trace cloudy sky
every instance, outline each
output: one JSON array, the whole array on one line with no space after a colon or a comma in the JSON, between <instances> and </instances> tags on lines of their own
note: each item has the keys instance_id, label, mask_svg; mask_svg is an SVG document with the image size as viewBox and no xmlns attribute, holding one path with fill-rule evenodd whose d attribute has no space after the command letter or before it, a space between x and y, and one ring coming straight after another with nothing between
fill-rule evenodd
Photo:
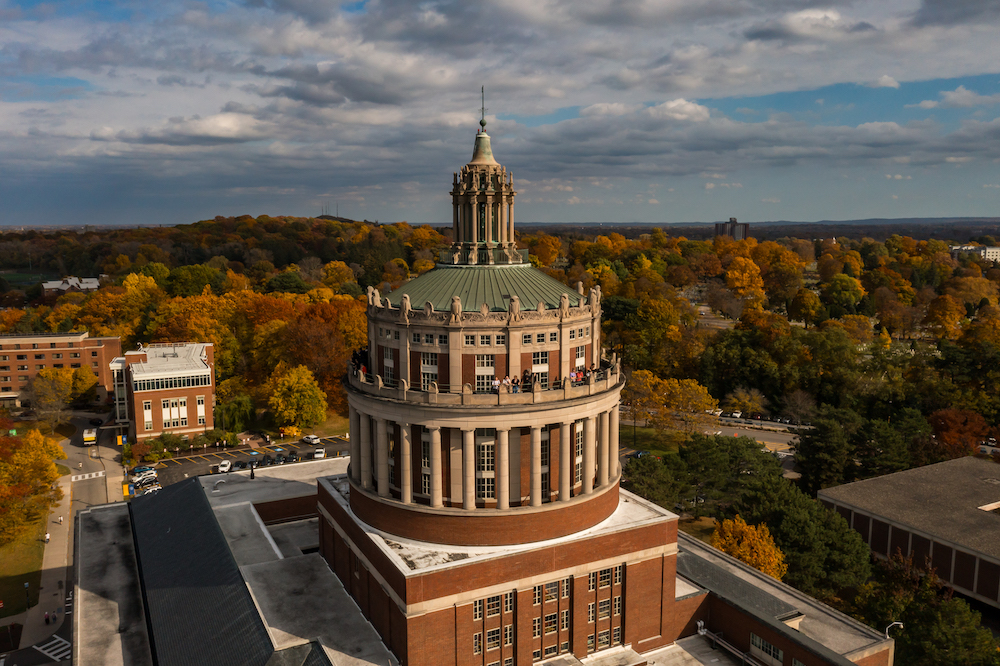
<instances>
[{"instance_id":1,"label":"cloudy sky","mask_svg":"<svg viewBox=\"0 0 1000 666\"><path fill-rule=\"evenodd\" d=\"M485 85L488 127L497 158L513 172L519 196L515 220L555 222L706 222L735 216L744 221L999 215L1000 206L1000 4L994 0L481 0L411 2L374 0L341 4L324 0L167 1L123 0L0 0L0 225L79 223L186 223L219 215L318 215L324 206L355 218L450 224L450 175L469 159L479 116L480 86Z\"/></svg>"}]
</instances>

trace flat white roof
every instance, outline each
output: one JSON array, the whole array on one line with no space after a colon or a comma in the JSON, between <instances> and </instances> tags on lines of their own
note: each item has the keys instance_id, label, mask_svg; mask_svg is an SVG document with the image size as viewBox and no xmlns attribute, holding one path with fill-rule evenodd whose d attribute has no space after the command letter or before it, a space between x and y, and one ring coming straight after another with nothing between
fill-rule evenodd
<instances>
[{"instance_id":1,"label":"flat white roof","mask_svg":"<svg viewBox=\"0 0 1000 666\"><path fill-rule=\"evenodd\" d=\"M127 352L125 356L126 360L131 355L145 352L147 361L135 361L130 364L132 375L134 379L145 379L192 374L199 374L210 370L206 360L207 355L206 350L208 343L179 343L167 345L152 345L133 352Z\"/></svg>"},{"instance_id":2,"label":"flat white roof","mask_svg":"<svg viewBox=\"0 0 1000 666\"><path fill-rule=\"evenodd\" d=\"M675 514L624 490L620 490L620 500L617 508L609 517L591 528L559 538L522 544L499 546L452 546L401 538L381 531L365 523L352 512L348 499L349 483L346 475L322 478L317 481L328 489L333 497L366 533L371 540L406 577L468 564L470 560L480 560L522 553L559 544L577 541L676 518Z\"/></svg>"}]
</instances>

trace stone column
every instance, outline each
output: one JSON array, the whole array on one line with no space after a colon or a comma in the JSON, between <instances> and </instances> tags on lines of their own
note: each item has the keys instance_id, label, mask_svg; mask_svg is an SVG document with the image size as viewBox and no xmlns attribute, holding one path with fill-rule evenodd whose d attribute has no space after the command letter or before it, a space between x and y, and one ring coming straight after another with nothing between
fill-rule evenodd
<instances>
[{"instance_id":1,"label":"stone column","mask_svg":"<svg viewBox=\"0 0 1000 666\"><path fill-rule=\"evenodd\" d=\"M440 428L436 426L427 426L430 433L430 458L431 480L431 507L439 508L443 506L442 493L443 480L441 458L441 441Z\"/></svg>"},{"instance_id":2,"label":"stone column","mask_svg":"<svg viewBox=\"0 0 1000 666\"><path fill-rule=\"evenodd\" d=\"M371 418L369 415L359 412L360 430L360 463L359 467L360 479L360 484L363 489L370 490L372 485L372 466L371 453L372 449Z\"/></svg>"},{"instance_id":3,"label":"stone column","mask_svg":"<svg viewBox=\"0 0 1000 666\"><path fill-rule=\"evenodd\" d=\"M510 470L509 459L509 429L497 429L498 435L498 448L495 469L496 483L497 505L497 510L504 510L509 509L510 486L509 477Z\"/></svg>"},{"instance_id":4,"label":"stone column","mask_svg":"<svg viewBox=\"0 0 1000 666\"><path fill-rule=\"evenodd\" d=\"M360 423L360 419L359 414L353 406L349 405L350 439L350 478L355 483L360 482L361 449L360 444L361 440Z\"/></svg>"},{"instance_id":5,"label":"stone column","mask_svg":"<svg viewBox=\"0 0 1000 666\"><path fill-rule=\"evenodd\" d=\"M475 509L475 430L462 430L463 441L462 463L463 473L463 508L469 510Z\"/></svg>"},{"instance_id":6,"label":"stone column","mask_svg":"<svg viewBox=\"0 0 1000 666\"><path fill-rule=\"evenodd\" d=\"M377 492L380 497L386 497L390 496L389 489L388 450L387 423L385 419L376 417L376 439L375 444L377 475Z\"/></svg>"},{"instance_id":7,"label":"stone column","mask_svg":"<svg viewBox=\"0 0 1000 666\"><path fill-rule=\"evenodd\" d=\"M615 404L610 413L610 419L609 436L610 442L611 472L613 477L619 477L621 473L620 464L620 436L619 432L620 422L620 408L618 404Z\"/></svg>"},{"instance_id":8,"label":"stone column","mask_svg":"<svg viewBox=\"0 0 1000 666\"><path fill-rule=\"evenodd\" d=\"M473 197L471 201L472 213L472 235L471 240L474 244L479 242L478 234L479 220L479 210L477 197Z\"/></svg>"},{"instance_id":9,"label":"stone column","mask_svg":"<svg viewBox=\"0 0 1000 666\"><path fill-rule=\"evenodd\" d=\"M412 447L411 424L405 423L399 424L400 430L400 444L401 466L399 484L401 491L401 499L403 503L412 503L412 465L411 461Z\"/></svg>"},{"instance_id":10,"label":"stone column","mask_svg":"<svg viewBox=\"0 0 1000 666\"><path fill-rule=\"evenodd\" d=\"M587 417L584 421L584 444L583 467L583 494L592 494L594 487L595 455L595 419L592 417Z\"/></svg>"},{"instance_id":11,"label":"stone column","mask_svg":"<svg viewBox=\"0 0 1000 666\"><path fill-rule=\"evenodd\" d=\"M572 449L570 433L571 423L565 422L560 424L560 481L559 500L565 502L571 500L571 492L573 472L573 466L571 462L573 450Z\"/></svg>"},{"instance_id":12,"label":"stone column","mask_svg":"<svg viewBox=\"0 0 1000 666\"><path fill-rule=\"evenodd\" d=\"M598 450L598 486L603 487L607 485L609 480L609 471L610 467L609 460L609 413L603 412L599 415Z\"/></svg>"},{"instance_id":13,"label":"stone column","mask_svg":"<svg viewBox=\"0 0 1000 666\"><path fill-rule=\"evenodd\" d=\"M542 502L541 467L541 426L532 426L530 435L531 455L531 464L530 479L531 485L530 502L531 506L541 506Z\"/></svg>"}]
</instances>

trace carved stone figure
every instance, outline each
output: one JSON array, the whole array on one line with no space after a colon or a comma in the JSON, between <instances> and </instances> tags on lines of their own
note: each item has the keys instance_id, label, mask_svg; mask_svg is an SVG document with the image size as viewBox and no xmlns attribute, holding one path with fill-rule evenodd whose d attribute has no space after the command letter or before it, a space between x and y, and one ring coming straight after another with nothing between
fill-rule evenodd
<instances>
[{"instance_id":1,"label":"carved stone figure","mask_svg":"<svg viewBox=\"0 0 1000 666\"><path fill-rule=\"evenodd\" d=\"M597 313L599 309L602 294L600 286L598 285L590 289L589 301L592 313Z\"/></svg>"},{"instance_id":2,"label":"carved stone figure","mask_svg":"<svg viewBox=\"0 0 1000 666\"><path fill-rule=\"evenodd\" d=\"M485 317L489 314L490 310L489 305L485 302L481 304L480 310L480 314L484 317Z\"/></svg>"},{"instance_id":3,"label":"carved stone figure","mask_svg":"<svg viewBox=\"0 0 1000 666\"><path fill-rule=\"evenodd\" d=\"M584 286L581 280L576 283L576 289L579 295L584 295Z\"/></svg>"},{"instance_id":4,"label":"carved stone figure","mask_svg":"<svg viewBox=\"0 0 1000 666\"><path fill-rule=\"evenodd\" d=\"M536 311L539 314L543 314L545 311L545 305L544 301L540 300L537 304Z\"/></svg>"},{"instance_id":5,"label":"carved stone figure","mask_svg":"<svg viewBox=\"0 0 1000 666\"><path fill-rule=\"evenodd\" d=\"M433 313L433 305L430 301L426 301L424 307L424 314L426 318L430 318Z\"/></svg>"},{"instance_id":6,"label":"carved stone figure","mask_svg":"<svg viewBox=\"0 0 1000 666\"><path fill-rule=\"evenodd\" d=\"M520 308L520 298L516 295L512 295L509 305L509 312L510 320L513 322L519 321L521 319Z\"/></svg>"},{"instance_id":7,"label":"carved stone figure","mask_svg":"<svg viewBox=\"0 0 1000 666\"><path fill-rule=\"evenodd\" d=\"M381 298L379 290L371 286L369 286L367 290L367 294L368 300L369 305L374 307L381 308L382 304Z\"/></svg>"},{"instance_id":8,"label":"carved stone figure","mask_svg":"<svg viewBox=\"0 0 1000 666\"><path fill-rule=\"evenodd\" d=\"M403 294L400 301L399 311L400 309L399 321L404 324L409 324L409 314L411 310L409 294Z\"/></svg>"},{"instance_id":9,"label":"carved stone figure","mask_svg":"<svg viewBox=\"0 0 1000 666\"><path fill-rule=\"evenodd\" d=\"M560 306L559 308L561 317L564 318L568 317L570 305L569 300L568 294L562 293L560 300Z\"/></svg>"},{"instance_id":10,"label":"carved stone figure","mask_svg":"<svg viewBox=\"0 0 1000 666\"><path fill-rule=\"evenodd\" d=\"M460 297L456 295L451 298L451 315L449 323L458 323L461 321L462 307Z\"/></svg>"}]
</instances>

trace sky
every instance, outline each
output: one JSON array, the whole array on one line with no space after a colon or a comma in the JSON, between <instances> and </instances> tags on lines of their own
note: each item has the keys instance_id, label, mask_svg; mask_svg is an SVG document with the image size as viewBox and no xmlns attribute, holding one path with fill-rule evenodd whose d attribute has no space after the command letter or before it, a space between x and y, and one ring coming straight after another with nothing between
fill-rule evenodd
<instances>
[{"instance_id":1,"label":"sky","mask_svg":"<svg viewBox=\"0 0 1000 666\"><path fill-rule=\"evenodd\" d=\"M729 219L756 221L1000 215L1000 4L994 0L586 0L368 1L278 0L148 2L144 0L0 0L0 226L71 224L184 224L221 215L319 215L324 209L357 219L450 225L451 175L470 159L480 116L480 86L486 87L486 118L495 156L515 176L515 221L565 223L691 223Z\"/></svg>"}]
</instances>

